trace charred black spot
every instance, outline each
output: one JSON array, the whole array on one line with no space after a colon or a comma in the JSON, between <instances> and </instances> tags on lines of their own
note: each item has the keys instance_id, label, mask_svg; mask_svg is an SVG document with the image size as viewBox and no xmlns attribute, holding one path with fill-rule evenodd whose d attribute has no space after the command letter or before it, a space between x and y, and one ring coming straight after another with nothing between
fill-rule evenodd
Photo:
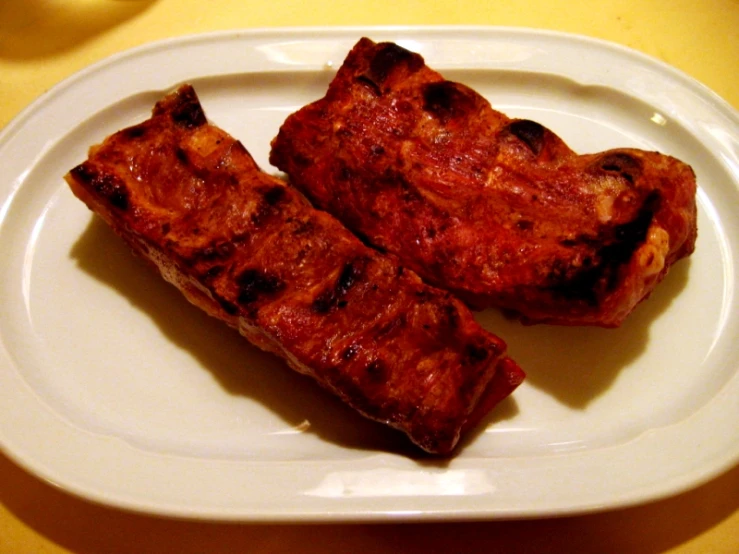
<instances>
[{"instance_id":1,"label":"charred black spot","mask_svg":"<svg viewBox=\"0 0 739 554\"><path fill-rule=\"evenodd\" d=\"M386 382L388 374L388 369L386 365L380 360L375 360L369 363L365 369L367 375L370 381L375 383Z\"/></svg>"},{"instance_id":2,"label":"charred black spot","mask_svg":"<svg viewBox=\"0 0 739 554\"><path fill-rule=\"evenodd\" d=\"M633 184L637 178L641 175L642 169L642 165L640 160L625 152L612 152L605 155L598 160L597 164L599 168L609 173L615 173L619 174L629 182Z\"/></svg>"},{"instance_id":3,"label":"charred black spot","mask_svg":"<svg viewBox=\"0 0 739 554\"><path fill-rule=\"evenodd\" d=\"M121 131L121 135L127 139L135 139L143 137L146 133L148 128L145 124L139 124L125 129Z\"/></svg>"},{"instance_id":4,"label":"charred black spot","mask_svg":"<svg viewBox=\"0 0 739 554\"><path fill-rule=\"evenodd\" d=\"M366 87L374 94L377 96L382 96L382 91L379 85L369 77L365 75L360 75L356 77L357 81Z\"/></svg>"},{"instance_id":5,"label":"charred black spot","mask_svg":"<svg viewBox=\"0 0 739 554\"><path fill-rule=\"evenodd\" d=\"M473 364L481 362L487 359L490 353L486 347L473 344L469 344L465 347L464 356L464 361L469 364Z\"/></svg>"},{"instance_id":6,"label":"charred black spot","mask_svg":"<svg viewBox=\"0 0 739 554\"><path fill-rule=\"evenodd\" d=\"M659 208L661 198L658 192L653 191L646 199L634 220L616 227L614 231L615 242L604 247L599 253L600 257L612 266L617 266L629 261L635 249L645 241L648 230L652 222L654 214ZM609 289L613 288L617 277L616 273L612 272L608 284Z\"/></svg>"},{"instance_id":7,"label":"charred black spot","mask_svg":"<svg viewBox=\"0 0 739 554\"><path fill-rule=\"evenodd\" d=\"M573 301L578 300L592 306L596 306L598 295L596 289L599 282L604 272L602 266L597 266L578 273L570 280L550 286L549 289L554 295Z\"/></svg>"},{"instance_id":8,"label":"charred black spot","mask_svg":"<svg viewBox=\"0 0 739 554\"><path fill-rule=\"evenodd\" d=\"M128 209L128 194L126 188L121 186L122 187L115 187L114 191L107 197L112 205L120 210L124 211Z\"/></svg>"},{"instance_id":9,"label":"charred black spot","mask_svg":"<svg viewBox=\"0 0 739 554\"><path fill-rule=\"evenodd\" d=\"M446 318L445 318L450 329L455 329L459 327L459 314L457 308L451 304L447 304L443 307Z\"/></svg>"},{"instance_id":10,"label":"charred black spot","mask_svg":"<svg viewBox=\"0 0 739 554\"><path fill-rule=\"evenodd\" d=\"M186 151L180 147L175 148L175 155L178 161L181 163L186 165L189 164L189 157Z\"/></svg>"},{"instance_id":11,"label":"charred black spot","mask_svg":"<svg viewBox=\"0 0 739 554\"><path fill-rule=\"evenodd\" d=\"M235 246L230 242L216 242L195 252L193 256L193 260L211 261L214 260L223 260L228 258L235 252Z\"/></svg>"},{"instance_id":12,"label":"charred black spot","mask_svg":"<svg viewBox=\"0 0 739 554\"><path fill-rule=\"evenodd\" d=\"M613 291L618 284L620 267L628 262L637 248L644 242L655 213L659 208L661 200L659 193L653 191L645 200L640 209L633 220L613 228L612 235L604 245L600 247L594 257L586 257L583 261L580 271L560 284L550 287L553 292L567 299L581 300L591 305L596 305L600 294Z\"/></svg>"},{"instance_id":13,"label":"charred black spot","mask_svg":"<svg viewBox=\"0 0 739 554\"><path fill-rule=\"evenodd\" d=\"M181 93L176 104L174 106L171 115L173 122L178 125L185 128L195 128L206 124L207 120L204 112L193 90L191 93Z\"/></svg>"},{"instance_id":14,"label":"charred black spot","mask_svg":"<svg viewBox=\"0 0 739 554\"><path fill-rule=\"evenodd\" d=\"M215 265L206 270L203 274L203 279L207 281L215 278L220 275L224 271L224 267L220 265Z\"/></svg>"},{"instance_id":15,"label":"charred black spot","mask_svg":"<svg viewBox=\"0 0 739 554\"><path fill-rule=\"evenodd\" d=\"M73 168L70 172L74 179L82 184L91 184L97 173L87 162L77 166Z\"/></svg>"},{"instance_id":16,"label":"charred black spot","mask_svg":"<svg viewBox=\"0 0 739 554\"><path fill-rule=\"evenodd\" d=\"M384 82L392 70L405 63L413 73L423 66L423 61L419 56L400 46L394 43L384 43L379 45L375 54L370 63L370 68L371 74L375 81L380 83Z\"/></svg>"},{"instance_id":17,"label":"charred black spot","mask_svg":"<svg viewBox=\"0 0 739 554\"><path fill-rule=\"evenodd\" d=\"M383 146L379 145L372 145L370 149L371 154L375 156L380 156L384 154L385 154L385 150Z\"/></svg>"},{"instance_id":18,"label":"charred black spot","mask_svg":"<svg viewBox=\"0 0 739 554\"><path fill-rule=\"evenodd\" d=\"M348 361L355 357L359 350L359 346L353 344L344 349L344 350L341 354L342 360Z\"/></svg>"},{"instance_id":19,"label":"charred black spot","mask_svg":"<svg viewBox=\"0 0 739 554\"><path fill-rule=\"evenodd\" d=\"M351 180L354 176L354 172L352 168L343 163L342 163L339 168L338 176L339 180L343 181L347 181Z\"/></svg>"},{"instance_id":20,"label":"charred black spot","mask_svg":"<svg viewBox=\"0 0 739 554\"><path fill-rule=\"evenodd\" d=\"M524 219L517 221L516 224L517 228L521 230L531 230L533 227L533 222L528 220L522 220Z\"/></svg>"},{"instance_id":21,"label":"charred black spot","mask_svg":"<svg viewBox=\"0 0 739 554\"><path fill-rule=\"evenodd\" d=\"M250 219L256 227L263 225L268 219L279 212L277 206L287 193L284 186L274 186L262 191L262 201L258 203L255 210L251 215Z\"/></svg>"},{"instance_id":22,"label":"charred black spot","mask_svg":"<svg viewBox=\"0 0 739 554\"><path fill-rule=\"evenodd\" d=\"M236 282L239 288L238 302L243 305L252 303L258 300L260 297L273 295L285 288L285 283L276 276L267 273L259 269L246 269L236 278Z\"/></svg>"},{"instance_id":23,"label":"charred black spot","mask_svg":"<svg viewBox=\"0 0 739 554\"><path fill-rule=\"evenodd\" d=\"M161 229L162 235L166 235L170 233L171 227L170 223L164 223L163 225L162 223Z\"/></svg>"},{"instance_id":24,"label":"charred black spot","mask_svg":"<svg viewBox=\"0 0 739 554\"><path fill-rule=\"evenodd\" d=\"M354 263L347 263L343 269L336 283L336 290L339 295L345 295L361 275L361 268Z\"/></svg>"},{"instance_id":25,"label":"charred black spot","mask_svg":"<svg viewBox=\"0 0 739 554\"><path fill-rule=\"evenodd\" d=\"M424 65L424 61L419 55L409 51L393 43L383 43L378 45L370 62L367 72L359 77L360 82L372 87L379 94L381 94L383 85L391 73L398 67L405 65L411 73L418 71Z\"/></svg>"},{"instance_id":26,"label":"charred black spot","mask_svg":"<svg viewBox=\"0 0 739 554\"><path fill-rule=\"evenodd\" d=\"M111 174L101 174L89 164L86 162L72 169L71 173L74 179L81 183L86 185L94 190L94 192L106 199L114 207L123 211L127 210L129 205L129 195L128 190L124 182L116 176Z\"/></svg>"},{"instance_id":27,"label":"charred black spot","mask_svg":"<svg viewBox=\"0 0 739 554\"><path fill-rule=\"evenodd\" d=\"M350 290L361 277L363 273L362 265L358 261L346 263L340 274L333 285L318 295L313 302L312 306L314 310L319 313L326 313L335 307L342 308L346 306L348 302L344 298Z\"/></svg>"},{"instance_id":28,"label":"charred black spot","mask_svg":"<svg viewBox=\"0 0 739 554\"><path fill-rule=\"evenodd\" d=\"M280 202L285 196L286 190L284 186L274 186L269 189L265 192L263 196L264 200L268 205L273 206Z\"/></svg>"},{"instance_id":29,"label":"charred black spot","mask_svg":"<svg viewBox=\"0 0 739 554\"><path fill-rule=\"evenodd\" d=\"M333 299L330 293L322 293L315 298L312 304L312 309L316 312L320 314L324 314L329 312L333 305Z\"/></svg>"},{"instance_id":30,"label":"charred black spot","mask_svg":"<svg viewBox=\"0 0 739 554\"><path fill-rule=\"evenodd\" d=\"M531 150L533 154L538 156L541 152L544 146L546 129L538 123L528 120L516 120L508 125L509 132L515 136L525 144Z\"/></svg>"},{"instance_id":31,"label":"charred black spot","mask_svg":"<svg viewBox=\"0 0 739 554\"><path fill-rule=\"evenodd\" d=\"M456 117L461 117L470 111L474 104L473 99L456 83L448 81L443 81L426 84L423 91L424 105L424 110L432 114L444 122Z\"/></svg>"},{"instance_id":32,"label":"charred black spot","mask_svg":"<svg viewBox=\"0 0 739 554\"><path fill-rule=\"evenodd\" d=\"M234 304L220 297L216 297L216 300L223 310L229 315L237 315L239 311L238 307Z\"/></svg>"}]
</instances>

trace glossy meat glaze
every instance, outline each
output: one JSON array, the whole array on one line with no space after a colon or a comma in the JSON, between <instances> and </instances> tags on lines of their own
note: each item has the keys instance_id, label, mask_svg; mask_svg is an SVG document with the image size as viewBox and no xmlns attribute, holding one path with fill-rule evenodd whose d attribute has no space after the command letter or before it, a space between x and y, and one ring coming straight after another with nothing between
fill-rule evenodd
<instances>
[{"instance_id":1,"label":"glossy meat glaze","mask_svg":"<svg viewBox=\"0 0 739 554\"><path fill-rule=\"evenodd\" d=\"M417 275L364 244L330 215L313 209L301 194L260 170L241 143L207 121L194 90L187 84L157 103L149 120L116 133L90 150L89 158L65 176L74 194L101 216L136 252L153 263L165 279L178 287L191 302L235 328L255 345L280 356L294 369L313 378L364 415L405 432L421 448L440 455L451 452L462 434L521 383L524 374L506 355L506 343L480 327L466 307L447 292L425 285Z\"/></svg>"},{"instance_id":2,"label":"glossy meat glaze","mask_svg":"<svg viewBox=\"0 0 739 554\"><path fill-rule=\"evenodd\" d=\"M365 37L354 46L323 97L289 117L273 141L270 159L317 206L328 211L376 248L391 253L428 282L451 291L474 308L500 307L525 322L617 327L665 276L670 266L693 251L696 237L696 182L692 169L677 159L654 152L624 149L578 156L557 135L534 121L511 119L491 107L488 101L465 85L448 81L426 65L422 57L391 43L376 44Z\"/></svg>"}]
</instances>

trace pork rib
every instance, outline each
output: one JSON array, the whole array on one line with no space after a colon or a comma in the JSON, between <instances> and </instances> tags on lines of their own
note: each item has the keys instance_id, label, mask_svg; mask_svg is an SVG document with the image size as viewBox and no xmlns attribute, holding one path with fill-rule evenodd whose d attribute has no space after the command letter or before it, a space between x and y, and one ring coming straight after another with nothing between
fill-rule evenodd
<instances>
[{"instance_id":1,"label":"pork rib","mask_svg":"<svg viewBox=\"0 0 739 554\"><path fill-rule=\"evenodd\" d=\"M290 115L273 141L270 160L317 206L328 211L375 247L394 254L429 283L450 290L475 308L498 306L528 322L619 326L639 302L648 296L673 263L693 252L696 236L696 179L690 166L665 155L630 148L577 156L558 136L534 121L512 119L493 109L484 98L466 86L446 80L426 65L422 57L391 43L376 44L365 37L356 44L331 83L325 97Z\"/></svg>"},{"instance_id":2,"label":"pork rib","mask_svg":"<svg viewBox=\"0 0 739 554\"><path fill-rule=\"evenodd\" d=\"M404 431L421 449L444 455L453 449L462 433L520 384L524 374L505 353L505 342L480 327L465 306L447 292L425 285L417 275L367 247L330 215L313 209L298 192L259 169L242 144L207 121L193 88L186 84L157 103L149 120L118 132L90 150L89 158L65 176L74 194L100 215L134 250L148 260L194 304L238 330L255 345L283 357L292 368L310 376L367 417Z\"/></svg>"}]
</instances>

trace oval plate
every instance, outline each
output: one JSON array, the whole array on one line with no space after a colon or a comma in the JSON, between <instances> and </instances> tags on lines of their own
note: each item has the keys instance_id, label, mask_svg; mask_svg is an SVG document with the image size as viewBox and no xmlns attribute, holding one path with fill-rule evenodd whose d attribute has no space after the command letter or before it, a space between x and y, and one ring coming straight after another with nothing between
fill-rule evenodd
<instances>
[{"instance_id":1,"label":"oval plate","mask_svg":"<svg viewBox=\"0 0 739 554\"><path fill-rule=\"evenodd\" d=\"M0 158L5 178L0 186L0 302L0 448L20 465L73 494L121 508L180 517L261 521L485 519L571 514L630 505L676 493L699 484L736 464L739 459L739 365L735 263L739 233L739 118L732 108L700 84L662 63L622 47L582 37L522 29L484 28L358 28L229 32L159 42L114 56L71 77L32 104L0 133ZM396 42L421 54L448 78L471 85L509 116L533 118L554 130L579 153L624 145L659 150L692 164L699 181L699 239L695 256L676 265L666 280L620 329L522 327L491 310L478 315L481 323L507 341L512 355L528 372L527 380L448 461L421 457L392 432L364 420L278 361L250 346L234 332L196 310L138 260L69 191L61 176L86 157L86 149L120 128L146 119L155 101L182 81L194 84L210 120L239 138L266 170L269 143L286 115L322 95L349 48L363 35Z\"/></svg>"}]
</instances>

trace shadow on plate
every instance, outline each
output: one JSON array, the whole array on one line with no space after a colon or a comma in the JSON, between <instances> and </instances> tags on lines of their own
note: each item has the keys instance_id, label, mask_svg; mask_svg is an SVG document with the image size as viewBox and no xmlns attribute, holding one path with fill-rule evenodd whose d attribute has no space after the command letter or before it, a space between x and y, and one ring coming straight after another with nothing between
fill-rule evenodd
<instances>
[{"instance_id":1,"label":"shadow on plate","mask_svg":"<svg viewBox=\"0 0 739 554\"><path fill-rule=\"evenodd\" d=\"M212 374L228 393L251 398L278 415L291 427L300 428L305 420L309 422L307 432L315 433L325 440L351 449L393 452L416 460L424 465L444 466L447 462L426 455L408 443L405 437L362 417L315 384L312 380L291 370L279 359L252 346L234 330L188 303L174 287L165 282L140 259L132 255L127 247L98 217L94 217L69 254L82 270L122 295L150 318L170 341L189 353ZM578 328L547 326L523 326L491 310L478 315L484 326L506 339L511 354L526 371L528 384L540 388L571 407L583 408L593 399L606 390L621 369L638 357L648 345L650 323L665 310L688 281L688 262L680 262L648 301L619 329ZM503 401L459 446L458 454L489 425L514 417L519 411L514 397Z\"/></svg>"},{"instance_id":2,"label":"shadow on plate","mask_svg":"<svg viewBox=\"0 0 739 554\"><path fill-rule=\"evenodd\" d=\"M525 326L516 321L508 320L496 310L489 310L478 314L478 319L485 328L500 336L507 342L510 354L527 373L526 383L546 392L570 408L583 409L592 401L607 390L622 369L638 359L648 346L651 323L668 309L673 300L687 286L690 264L689 259L678 262L648 299L641 303L620 328L612 329L543 325Z\"/></svg>"},{"instance_id":3,"label":"shadow on plate","mask_svg":"<svg viewBox=\"0 0 739 554\"><path fill-rule=\"evenodd\" d=\"M290 427L317 434L323 440L348 448L359 450L393 452L412 459L426 460L431 458L411 445L403 435L366 419L321 388L310 378L290 370L279 358L255 348L236 331L187 302L177 289L166 282L141 259L133 255L125 244L98 217L94 217L71 250L70 255L80 269L125 297L129 302L153 321L169 341L186 351L205 369L212 373L222 387L230 394L248 397L276 414Z\"/></svg>"},{"instance_id":4,"label":"shadow on plate","mask_svg":"<svg viewBox=\"0 0 739 554\"><path fill-rule=\"evenodd\" d=\"M21 2L6 1L0 3L0 58L15 59L31 59L44 57L65 51L141 13L153 4L156 0L50 0L25 0Z\"/></svg>"}]
</instances>

